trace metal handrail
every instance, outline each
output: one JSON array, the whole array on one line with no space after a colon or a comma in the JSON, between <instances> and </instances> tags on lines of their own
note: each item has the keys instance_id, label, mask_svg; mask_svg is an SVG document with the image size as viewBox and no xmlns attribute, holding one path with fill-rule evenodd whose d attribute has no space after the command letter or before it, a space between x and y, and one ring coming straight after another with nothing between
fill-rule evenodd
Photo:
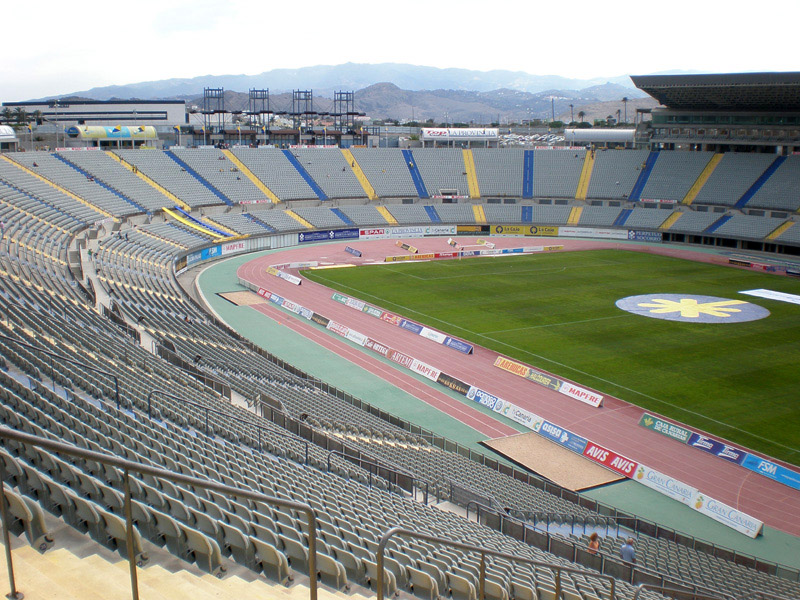
<instances>
[{"instance_id":1,"label":"metal handrail","mask_svg":"<svg viewBox=\"0 0 800 600\"><path fill-rule=\"evenodd\" d=\"M676 592L690 597L696 600L736 600L734 596L721 592L715 592L715 595L700 594L686 590L643 583L637 586L636 592L634 593L633 600L637 600L644 589L656 591L660 593L667 592Z\"/></svg>"},{"instance_id":2,"label":"metal handrail","mask_svg":"<svg viewBox=\"0 0 800 600\"><path fill-rule=\"evenodd\" d=\"M185 404L205 410L205 430L204 432L207 436L209 432L209 423L208 421L209 413L213 413L222 416L227 420L235 421L256 428L258 432L258 446L260 452L262 450L261 439L261 431L263 430L275 435L288 438L295 442L304 446L304 460L303 464L307 465L309 462L309 445L308 441L301 439L296 436L286 433L271 430L249 421L228 414L224 412L186 399L168 392L157 389L153 389L148 393L147 402L147 414L148 418L152 419L152 397L155 395L165 396L173 399Z\"/></svg>"},{"instance_id":3,"label":"metal handrail","mask_svg":"<svg viewBox=\"0 0 800 600\"><path fill-rule=\"evenodd\" d=\"M606 552L599 550L594 554L600 558L599 572L604 573L606 568L606 563L619 565L621 564L630 566L631 570L629 583L633 584L636 572L652 576L662 581L684 586L688 590L695 590L687 593L699 593L698 590L715 591L710 588L691 582L685 581L678 577L660 572L656 569L628 562ZM502 520L506 519L517 522L523 526L526 533L528 529L526 522L508 513L504 514L497 510L475 501L471 501L467 506L467 518L469 518L469 506L474 504L476 518L480 523L480 516L481 510L491 513L501 518L501 522L499 531L503 532ZM575 561L580 546L570 539L559 539L563 543L573 548L572 556L570 560ZM548 529L544 534L548 540L547 551L551 548L549 540L553 538Z\"/></svg>"},{"instance_id":4,"label":"metal handrail","mask_svg":"<svg viewBox=\"0 0 800 600\"><path fill-rule=\"evenodd\" d=\"M391 537L398 535L440 544L472 552L480 553L481 558L480 565L478 600L485 600L485 574L486 566L485 561L486 555L498 557L513 562L522 562L527 564L549 568L556 572L556 581L555 598L561 598L561 572L575 573L594 578L606 580L610 583L609 600L616 600L616 581L613 577L588 570L562 566L554 563L525 558L489 549L476 545L463 543L399 527L395 527L386 532L379 541L377 553L377 600L385 600L383 591L384 585L384 552L386 545Z\"/></svg>"},{"instance_id":5,"label":"metal handrail","mask_svg":"<svg viewBox=\"0 0 800 600\"><path fill-rule=\"evenodd\" d=\"M327 467L326 472L331 473L331 457L334 455L340 456L345 459L358 461L358 466L363 468L364 464L386 470L392 474L404 476L412 480L412 485L416 482L420 482L424 483L424 504L427 505L429 497L429 481L418 477L409 472L386 465L375 460L371 460L350 455L344 452L335 450L329 450L327 457ZM372 487L372 478L373 474L371 469L366 469L369 474L369 487ZM415 499L417 494L414 494Z\"/></svg>"},{"instance_id":6,"label":"metal handrail","mask_svg":"<svg viewBox=\"0 0 800 600\"><path fill-rule=\"evenodd\" d=\"M120 406L119 381L116 375L80 361L74 360L36 346L8 336L0 334L0 338L14 343L19 345L42 353L58 360L77 365L90 370L100 373L113 379L115 387L115 398L117 410Z\"/></svg>"},{"instance_id":7,"label":"metal handrail","mask_svg":"<svg viewBox=\"0 0 800 600\"><path fill-rule=\"evenodd\" d=\"M308 536L309 550L308 555L310 600L317 600L316 553L316 517L311 505L269 496L254 491L246 490L134 462L117 457L20 432L0 425L0 438L40 447L53 452L65 454L119 468L123 471L124 505L127 539L127 551L130 570L132 596L133 600L139 600L136 558L134 554L134 544L129 471L218 492L223 494L265 503L306 513L309 531ZM10 549L10 539L5 512L6 499L4 486L0 485L0 502L3 508L2 516L3 520L2 526L11 591L9 598L21 598L16 589L13 574L13 565ZM0 483L5 482L5 465L0 460Z\"/></svg>"}]
</instances>

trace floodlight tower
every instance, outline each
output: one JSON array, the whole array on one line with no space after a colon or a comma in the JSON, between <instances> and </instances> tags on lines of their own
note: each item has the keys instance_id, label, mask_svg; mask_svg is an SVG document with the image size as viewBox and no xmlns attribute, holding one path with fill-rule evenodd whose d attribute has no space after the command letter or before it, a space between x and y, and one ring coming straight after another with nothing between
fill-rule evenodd
<instances>
[{"instance_id":1,"label":"floodlight tower","mask_svg":"<svg viewBox=\"0 0 800 600\"><path fill-rule=\"evenodd\" d=\"M203 97L203 103L204 127L209 128L211 119L209 115L216 114L221 115L218 119L218 126L221 130L224 122L225 107L224 104L224 88L204 88Z\"/></svg>"},{"instance_id":2,"label":"floodlight tower","mask_svg":"<svg viewBox=\"0 0 800 600\"><path fill-rule=\"evenodd\" d=\"M258 115L258 125L269 130L270 100L269 93L269 89L250 89L248 100L248 113L251 115Z\"/></svg>"},{"instance_id":3,"label":"floodlight tower","mask_svg":"<svg viewBox=\"0 0 800 600\"><path fill-rule=\"evenodd\" d=\"M355 109L354 91L338 91L334 93L334 128L342 132L354 129L355 119L359 114Z\"/></svg>"},{"instance_id":4,"label":"floodlight tower","mask_svg":"<svg viewBox=\"0 0 800 600\"><path fill-rule=\"evenodd\" d=\"M305 121L306 129L308 126L308 118L316 114L313 107L313 90L293 90L292 95L292 111L291 115L293 120L293 126L299 130Z\"/></svg>"}]
</instances>

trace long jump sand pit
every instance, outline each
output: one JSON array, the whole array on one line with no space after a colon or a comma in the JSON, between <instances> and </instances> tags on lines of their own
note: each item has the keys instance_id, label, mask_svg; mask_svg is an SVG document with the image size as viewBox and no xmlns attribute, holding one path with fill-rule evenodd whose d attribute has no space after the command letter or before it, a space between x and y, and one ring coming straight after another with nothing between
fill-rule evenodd
<instances>
[{"instance_id":1,"label":"long jump sand pit","mask_svg":"<svg viewBox=\"0 0 800 600\"><path fill-rule=\"evenodd\" d=\"M544 477L563 487L573 491L579 491L618 481L624 478L543 437L536 433L530 432L485 441L480 443L512 461Z\"/></svg>"},{"instance_id":2,"label":"long jump sand pit","mask_svg":"<svg viewBox=\"0 0 800 600\"><path fill-rule=\"evenodd\" d=\"M267 303L267 300L263 297L251 291L237 291L233 292L223 292L216 294L219 296L237 306L248 306Z\"/></svg>"}]
</instances>

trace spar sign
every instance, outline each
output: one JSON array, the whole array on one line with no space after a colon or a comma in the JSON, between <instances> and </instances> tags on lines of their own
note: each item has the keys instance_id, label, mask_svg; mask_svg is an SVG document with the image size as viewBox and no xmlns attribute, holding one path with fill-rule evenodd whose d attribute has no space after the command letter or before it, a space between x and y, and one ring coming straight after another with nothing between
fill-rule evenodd
<instances>
[{"instance_id":1,"label":"spar sign","mask_svg":"<svg viewBox=\"0 0 800 600\"><path fill-rule=\"evenodd\" d=\"M584 450L583 455L591 460L608 468L628 478L633 478L637 466L636 462L595 443L588 441Z\"/></svg>"}]
</instances>

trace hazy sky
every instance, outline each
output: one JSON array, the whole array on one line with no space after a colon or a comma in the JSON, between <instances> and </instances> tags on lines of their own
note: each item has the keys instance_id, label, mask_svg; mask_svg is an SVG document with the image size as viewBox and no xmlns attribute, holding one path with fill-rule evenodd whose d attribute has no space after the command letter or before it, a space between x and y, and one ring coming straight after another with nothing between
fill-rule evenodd
<instances>
[{"instance_id":1,"label":"hazy sky","mask_svg":"<svg viewBox=\"0 0 800 600\"><path fill-rule=\"evenodd\" d=\"M504 69L581 78L639 74L678 69L711 72L800 70L800 55L796 47L800 0L764 0L758 3L715 0L561 1L509 0L369 0L274 2L267 0L42 0L32 3L13 1L4 4L0 64L0 102L73 92L99 86L211 74L254 74L273 69L353 62L392 62L483 70Z\"/></svg>"}]
</instances>

